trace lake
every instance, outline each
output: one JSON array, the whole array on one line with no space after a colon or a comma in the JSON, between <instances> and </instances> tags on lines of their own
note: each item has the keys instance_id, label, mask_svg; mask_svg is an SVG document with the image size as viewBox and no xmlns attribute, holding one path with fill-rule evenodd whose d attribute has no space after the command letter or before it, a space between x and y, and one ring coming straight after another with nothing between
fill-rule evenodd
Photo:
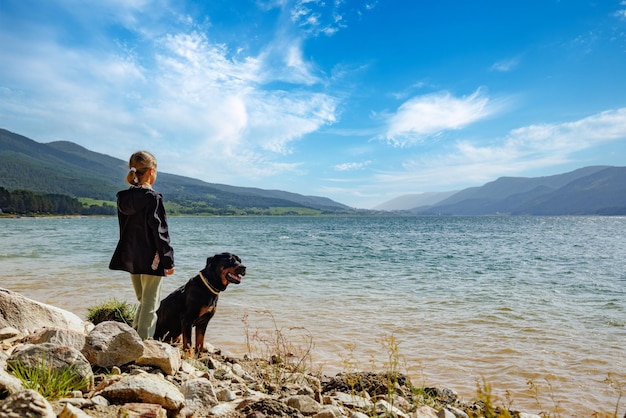
<instances>
[{"instance_id":1,"label":"lake","mask_svg":"<svg viewBox=\"0 0 626 418\"><path fill-rule=\"evenodd\" d=\"M385 370L391 337L397 342L402 371L410 375L414 384L452 387L465 401L475 398L477 383L485 379L504 404L508 392L513 408L534 413L544 411L563 416L590 416L594 411L614 413L620 388L626 390L626 217L431 217L349 216L341 217L173 217L169 219L177 272L164 280L163 297L193 276L204 266L207 257L224 250L238 254L249 269L241 285L231 285L221 296L217 312L207 331L207 342L239 357L247 353L246 337L266 335L277 329L290 338L312 337L314 359L327 375L349 368ZM128 274L108 270L108 263L118 237L117 218L0 218L0 286L85 317L87 308L110 298L135 302ZM621 400L619 417L626 412L626 393ZM528 382L540 387L536 398Z\"/></svg>"}]
</instances>

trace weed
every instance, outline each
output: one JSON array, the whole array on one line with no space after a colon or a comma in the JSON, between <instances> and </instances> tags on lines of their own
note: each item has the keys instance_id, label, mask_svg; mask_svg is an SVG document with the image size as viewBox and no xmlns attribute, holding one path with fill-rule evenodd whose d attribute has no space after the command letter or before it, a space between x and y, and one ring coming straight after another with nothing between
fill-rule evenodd
<instances>
[{"instance_id":1,"label":"weed","mask_svg":"<svg viewBox=\"0 0 626 418\"><path fill-rule=\"evenodd\" d=\"M479 413L471 410L469 416L473 418L483 416L486 418L513 418L507 406L496 406L497 399L493 394L491 385L483 376L482 383L478 380L477 385L477 404L481 406L482 411ZM507 393L507 398L510 403L510 394Z\"/></svg>"},{"instance_id":2,"label":"weed","mask_svg":"<svg viewBox=\"0 0 626 418\"><path fill-rule=\"evenodd\" d=\"M90 382L85 378L80 376L75 365L71 365L58 369L53 368L42 355L41 361L37 364L33 366L19 362L14 362L7 365L8 371L22 381L24 388L35 390L48 400L54 400L62 397L75 390L80 390L88 386Z\"/></svg>"},{"instance_id":3,"label":"weed","mask_svg":"<svg viewBox=\"0 0 626 418\"><path fill-rule=\"evenodd\" d=\"M301 327L293 327L287 328L279 327L273 315L268 311L257 311L256 314L265 316L269 318L273 326L270 330L257 330L251 333L247 313L243 318L246 340L247 351L251 359L262 359L254 363L257 373L271 384L281 385L290 381L295 375L310 372L313 364L312 359L313 340L309 331Z\"/></svg>"},{"instance_id":4,"label":"weed","mask_svg":"<svg viewBox=\"0 0 626 418\"><path fill-rule=\"evenodd\" d=\"M551 383L548 377L543 380L545 380L549 395L551 400L553 404L553 412L549 412L545 411L541 412L541 416L545 418L561 418L560 411L561 413L559 402L555 397L553 388ZM540 395L541 386L531 379L530 378L527 382L533 394L534 399L541 410L545 409L544 408L540 400Z\"/></svg>"},{"instance_id":5,"label":"weed","mask_svg":"<svg viewBox=\"0 0 626 418\"><path fill-rule=\"evenodd\" d=\"M95 324L96 324L106 321L115 321L124 323L130 326L132 326L137 309L137 306L114 298L89 308L88 307L87 320Z\"/></svg>"},{"instance_id":6,"label":"weed","mask_svg":"<svg viewBox=\"0 0 626 418\"><path fill-rule=\"evenodd\" d=\"M361 373L358 362L355 357L354 352L356 348L356 344L349 343L346 347L348 354L344 358L342 355L342 361L344 373L343 374L344 380L350 389L350 393L352 396L363 394L358 392L364 391L364 387Z\"/></svg>"},{"instance_id":7,"label":"weed","mask_svg":"<svg viewBox=\"0 0 626 418\"><path fill-rule=\"evenodd\" d=\"M373 417L379 417L395 416L394 407L398 397L412 398L414 394L410 380L401 371L401 364L407 365L400 353L399 342L392 333L375 341L384 348L387 356L382 365L377 362L375 358L371 358L371 369L378 372L362 372L354 354L356 346L352 344L347 345L348 354L341 357L344 371L339 378L342 382L335 382L334 386L341 390L341 385L348 388L352 396L362 396L367 398L371 396L380 397L386 401L387 405L378 409L374 408L367 412Z\"/></svg>"},{"instance_id":8,"label":"weed","mask_svg":"<svg viewBox=\"0 0 626 418\"><path fill-rule=\"evenodd\" d=\"M438 400L436 392L422 385L423 386L416 386L412 387L411 392L414 405L427 405L436 409L440 409L446 405Z\"/></svg>"},{"instance_id":9,"label":"weed","mask_svg":"<svg viewBox=\"0 0 626 418\"><path fill-rule=\"evenodd\" d=\"M401 357L398 342L393 334L391 334L376 341L380 343L387 353L387 360L383 367L387 392L388 401L392 408L393 408L396 395L396 386L397 388L400 372L400 363Z\"/></svg>"},{"instance_id":10,"label":"weed","mask_svg":"<svg viewBox=\"0 0 626 418\"><path fill-rule=\"evenodd\" d=\"M594 412L593 418L618 418L619 408L621 400L624 394L624 383L620 381L611 373L609 373L606 378L603 382L609 386L617 391L617 398L616 405L614 411L610 413L606 412Z\"/></svg>"}]
</instances>

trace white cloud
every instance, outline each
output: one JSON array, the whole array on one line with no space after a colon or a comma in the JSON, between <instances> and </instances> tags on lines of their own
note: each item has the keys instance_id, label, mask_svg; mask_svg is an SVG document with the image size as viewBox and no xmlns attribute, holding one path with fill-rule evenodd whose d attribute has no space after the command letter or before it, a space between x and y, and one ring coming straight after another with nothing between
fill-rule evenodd
<instances>
[{"instance_id":1,"label":"white cloud","mask_svg":"<svg viewBox=\"0 0 626 418\"><path fill-rule=\"evenodd\" d=\"M154 126L159 126L164 137L177 135L176 139L196 138L195 143L189 144L193 150L192 165L201 166L203 162L215 160L210 171L211 177L220 176L220 171L225 170L224 175L249 175L254 169L258 175L274 174L279 170L293 171L297 165L272 163L271 154L289 154L290 142L335 121L336 99L325 94L308 91L302 88L290 91L262 89L262 83L281 76L269 71L263 59L249 57L241 61L228 60L225 46L211 44L204 35L195 33L167 36L158 57L158 66L155 72L157 90L153 94L154 107L146 111L146 116ZM176 167L177 172L187 175L196 174L187 167ZM205 177L208 170L204 167L204 174L201 178Z\"/></svg>"},{"instance_id":2,"label":"white cloud","mask_svg":"<svg viewBox=\"0 0 626 418\"><path fill-rule=\"evenodd\" d=\"M492 101L479 90L469 96L461 97L454 97L448 92L441 92L427 95L417 96L405 102L398 108L397 112L388 118L386 132L382 135L383 139L396 146L404 146L419 142L429 137L437 136L448 130L457 130L494 114L501 107Z\"/></svg>"},{"instance_id":3,"label":"white cloud","mask_svg":"<svg viewBox=\"0 0 626 418\"><path fill-rule=\"evenodd\" d=\"M358 170L362 169L371 164L371 161L365 161L361 162L351 162L339 164L334 167L336 171L349 171Z\"/></svg>"},{"instance_id":4,"label":"white cloud","mask_svg":"<svg viewBox=\"0 0 626 418\"><path fill-rule=\"evenodd\" d=\"M570 162L573 154L606 142L622 140L626 139L626 107L599 113L573 122L533 125L512 130L505 138L487 145L476 144L469 141L458 141L446 154L432 155L424 155L417 159L405 161L403 171L382 173L376 178L384 184L413 184L415 190L431 190L434 185L440 190L444 187L458 183L460 179L467 184L478 184L505 175L515 175L531 169L551 167Z\"/></svg>"},{"instance_id":5,"label":"white cloud","mask_svg":"<svg viewBox=\"0 0 626 418\"><path fill-rule=\"evenodd\" d=\"M615 12L614 15L615 16L620 19L622 20L626 20L626 9L620 9ZM626 1L621 1L619 4L620 6L625 7L626 7Z\"/></svg>"},{"instance_id":6,"label":"white cloud","mask_svg":"<svg viewBox=\"0 0 626 418\"><path fill-rule=\"evenodd\" d=\"M533 176L534 169L542 171L569 165L580 166L575 159L577 153L611 142L626 141L626 107L599 113L572 122L532 125L512 130L505 136L482 144L468 140L459 141L436 153L419 154L419 157L407 157L396 169L378 168L367 177L326 179L337 186L322 188L321 192L343 197L343 201L349 200L362 202L359 207L372 207L384 201L409 193L450 191L481 185L502 176ZM350 162L344 168L350 168Z\"/></svg>"},{"instance_id":7,"label":"white cloud","mask_svg":"<svg viewBox=\"0 0 626 418\"><path fill-rule=\"evenodd\" d=\"M127 46L111 41L106 47L81 50L50 40L13 39L12 47L0 50L0 58L6 65L1 68L3 79L12 87L3 89L0 122L5 126L28 126L19 132L40 141L62 139L74 141L92 150L122 158L139 147L152 149L155 154L169 156L159 163L162 170L212 181L228 181L237 176L258 176L297 171L300 164L277 162L279 157L290 152L290 143L336 120L337 98L315 91L316 78L310 72L296 42L289 51L268 45L276 54L283 53L282 66L268 61L266 55L231 58L227 46L211 42L205 34L193 31L166 33L154 39L142 39L142 45ZM290 91L266 87L289 73L299 75L290 79ZM23 118L27 116L33 120L16 121L13 115ZM3 123L5 117L12 117L11 124ZM12 35L0 32L3 40Z\"/></svg>"},{"instance_id":8,"label":"white cloud","mask_svg":"<svg viewBox=\"0 0 626 418\"><path fill-rule=\"evenodd\" d=\"M377 2L372 2L361 5L357 5L340 0L329 1L319 0L295 0L292 5L291 2L285 2L284 6L290 6L289 13L291 21L304 33L311 36L316 36L320 34L331 36L343 29L347 28L353 14L355 19L361 17L364 12L369 12L376 7Z\"/></svg>"},{"instance_id":9,"label":"white cloud","mask_svg":"<svg viewBox=\"0 0 626 418\"><path fill-rule=\"evenodd\" d=\"M519 64L521 60L517 57L513 57L515 58L511 58L499 61L495 63L491 66L491 70L494 71L503 72L507 72L511 71L516 68Z\"/></svg>"},{"instance_id":10,"label":"white cloud","mask_svg":"<svg viewBox=\"0 0 626 418\"><path fill-rule=\"evenodd\" d=\"M258 75L260 81L281 81L293 84L300 84L310 86L318 83L321 81L319 77L315 75L315 69L311 62L305 60L302 54L302 39L294 36L286 35L277 38L270 44L266 46L264 50L257 59L264 64L259 69L263 71Z\"/></svg>"}]
</instances>

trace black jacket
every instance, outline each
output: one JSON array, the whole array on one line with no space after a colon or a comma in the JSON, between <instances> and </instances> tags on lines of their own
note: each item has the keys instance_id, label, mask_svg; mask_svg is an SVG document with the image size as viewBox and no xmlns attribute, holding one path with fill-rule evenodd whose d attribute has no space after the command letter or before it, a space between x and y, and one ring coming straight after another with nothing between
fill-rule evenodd
<instances>
[{"instance_id":1,"label":"black jacket","mask_svg":"<svg viewBox=\"0 0 626 418\"><path fill-rule=\"evenodd\" d=\"M170 242L165 210L163 204L162 195L149 188L133 187L117 193L117 203L120 238L109 265L109 269L126 271L133 274L148 274L158 276L164 276L164 270L174 268L174 252ZM152 263L158 251L160 261L155 271L152 268Z\"/></svg>"}]
</instances>

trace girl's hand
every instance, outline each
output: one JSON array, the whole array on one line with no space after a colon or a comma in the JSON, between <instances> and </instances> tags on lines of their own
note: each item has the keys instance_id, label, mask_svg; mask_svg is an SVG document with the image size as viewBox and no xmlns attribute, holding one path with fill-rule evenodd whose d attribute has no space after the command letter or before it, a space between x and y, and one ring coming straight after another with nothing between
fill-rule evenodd
<instances>
[{"instance_id":1,"label":"girl's hand","mask_svg":"<svg viewBox=\"0 0 626 418\"><path fill-rule=\"evenodd\" d=\"M174 267L170 269L167 269L164 271L166 276L172 275L174 272L175 268Z\"/></svg>"}]
</instances>

